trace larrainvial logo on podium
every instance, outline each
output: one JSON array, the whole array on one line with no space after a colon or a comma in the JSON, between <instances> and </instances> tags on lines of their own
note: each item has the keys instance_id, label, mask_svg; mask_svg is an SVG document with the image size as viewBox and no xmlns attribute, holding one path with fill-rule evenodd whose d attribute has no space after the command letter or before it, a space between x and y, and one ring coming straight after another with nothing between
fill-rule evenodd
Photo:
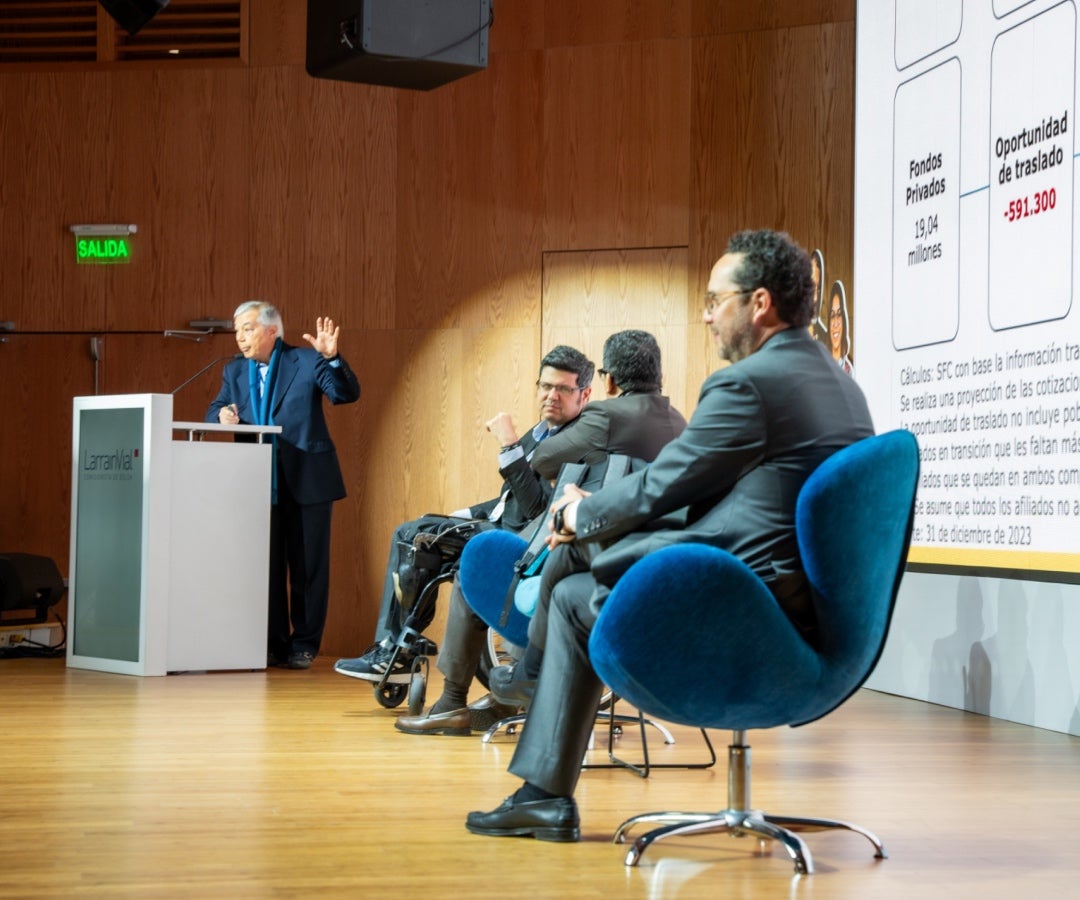
<instances>
[{"instance_id":1,"label":"larrainvial logo on podium","mask_svg":"<svg viewBox=\"0 0 1080 900\"><path fill-rule=\"evenodd\" d=\"M120 448L104 451L84 447L81 466L81 476L83 480L102 480L129 481L134 477L137 463L140 456L140 448L126 449Z\"/></svg>"}]
</instances>

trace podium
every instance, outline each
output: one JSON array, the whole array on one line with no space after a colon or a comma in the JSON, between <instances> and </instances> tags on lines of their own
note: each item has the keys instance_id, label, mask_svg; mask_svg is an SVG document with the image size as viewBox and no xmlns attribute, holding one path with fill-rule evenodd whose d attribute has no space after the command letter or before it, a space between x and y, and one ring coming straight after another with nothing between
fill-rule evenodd
<instances>
[{"instance_id":1,"label":"podium","mask_svg":"<svg viewBox=\"0 0 1080 900\"><path fill-rule=\"evenodd\" d=\"M163 675L171 672L266 668L272 447L265 437L281 427L172 422L173 403L170 393L77 397L73 402L73 438L67 666L134 675ZM211 432L252 435L252 442L200 440Z\"/></svg>"}]
</instances>

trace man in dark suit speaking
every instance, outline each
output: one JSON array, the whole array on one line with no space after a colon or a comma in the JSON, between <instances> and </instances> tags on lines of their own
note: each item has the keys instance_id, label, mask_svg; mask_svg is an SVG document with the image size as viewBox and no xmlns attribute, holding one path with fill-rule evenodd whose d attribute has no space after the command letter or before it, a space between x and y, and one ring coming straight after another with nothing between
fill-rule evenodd
<instances>
[{"instance_id":1,"label":"man in dark suit speaking","mask_svg":"<svg viewBox=\"0 0 1080 900\"><path fill-rule=\"evenodd\" d=\"M770 231L736 233L710 274L703 317L721 358L731 363L706 379L687 429L662 449L650 466L590 495L572 488L553 505L551 545L555 548L543 571L539 603L547 605L546 643L533 700L509 769L526 782L495 811L469 813L465 826L475 834L530 837L569 842L579 838L579 815L573 796L603 690L587 655L589 633L612 586L636 559L674 542L700 542L727 549L748 564L770 588L779 606L812 642L817 627L796 541L794 519L797 495L809 474L833 452L873 433L871 418L861 390L806 330L813 313L813 286L808 255L785 235ZM671 654L675 666L687 648L658 646L656 653ZM705 640L687 622L687 634Z\"/></svg>"},{"instance_id":2,"label":"man in dark suit speaking","mask_svg":"<svg viewBox=\"0 0 1080 900\"><path fill-rule=\"evenodd\" d=\"M233 315L237 345L245 358L232 361L224 368L222 389L207 411L206 421L227 424L279 425L283 431L274 438L268 619L268 664L306 670L317 656L326 619L329 589L331 504L346 494L337 454L324 417L323 397L335 404L356 402L361 391L356 377L338 351L340 328L329 318L317 318L315 335L303 334L310 348L285 344L281 314L269 302L254 300L241 304Z\"/></svg>"}]
</instances>

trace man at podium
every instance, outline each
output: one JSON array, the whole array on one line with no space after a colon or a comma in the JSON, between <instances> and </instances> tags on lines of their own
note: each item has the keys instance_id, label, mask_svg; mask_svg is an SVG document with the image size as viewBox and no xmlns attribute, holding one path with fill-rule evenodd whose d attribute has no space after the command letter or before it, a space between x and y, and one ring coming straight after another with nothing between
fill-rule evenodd
<instances>
[{"instance_id":1,"label":"man at podium","mask_svg":"<svg viewBox=\"0 0 1080 900\"><path fill-rule=\"evenodd\" d=\"M226 424L278 425L283 431L274 437L268 617L268 665L307 670L317 656L326 620L329 589L331 504L347 495L338 459L324 416L323 396L335 404L356 402L361 392L358 380L338 350L340 328L329 318L317 317L315 334L302 335L311 348L289 345L283 341L283 321L278 309L264 300L242 302L233 315L237 345L244 358L231 361L224 367L221 391L208 410L205 421Z\"/></svg>"}]
</instances>

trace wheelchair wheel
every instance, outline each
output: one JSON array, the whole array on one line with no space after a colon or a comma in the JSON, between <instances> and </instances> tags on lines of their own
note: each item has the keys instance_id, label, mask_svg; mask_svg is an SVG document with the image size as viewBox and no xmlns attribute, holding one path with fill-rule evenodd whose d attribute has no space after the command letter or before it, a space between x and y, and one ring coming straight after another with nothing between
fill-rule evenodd
<instances>
[{"instance_id":1,"label":"wheelchair wheel","mask_svg":"<svg viewBox=\"0 0 1080 900\"><path fill-rule=\"evenodd\" d=\"M520 649L504 640L494 629L489 628L483 654L477 667L476 677L486 690L490 687L488 673L495 666L512 664L521 654Z\"/></svg>"},{"instance_id":2,"label":"wheelchair wheel","mask_svg":"<svg viewBox=\"0 0 1080 900\"><path fill-rule=\"evenodd\" d=\"M403 684L387 684L382 686L376 685L374 688L374 695L379 704L385 708L389 709L398 707L405 699L409 690L409 685Z\"/></svg>"},{"instance_id":3,"label":"wheelchair wheel","mask_svg":"<svg viewBox=\"0 0 1080 900\"><path fill-rule=\"evenodd\" d=\"M408 686L408 713L412 716L417 716L423 713L426 696L427 673L428 661L426 657L421 656L414 659Z\"/></svg>"}]
</instances>

